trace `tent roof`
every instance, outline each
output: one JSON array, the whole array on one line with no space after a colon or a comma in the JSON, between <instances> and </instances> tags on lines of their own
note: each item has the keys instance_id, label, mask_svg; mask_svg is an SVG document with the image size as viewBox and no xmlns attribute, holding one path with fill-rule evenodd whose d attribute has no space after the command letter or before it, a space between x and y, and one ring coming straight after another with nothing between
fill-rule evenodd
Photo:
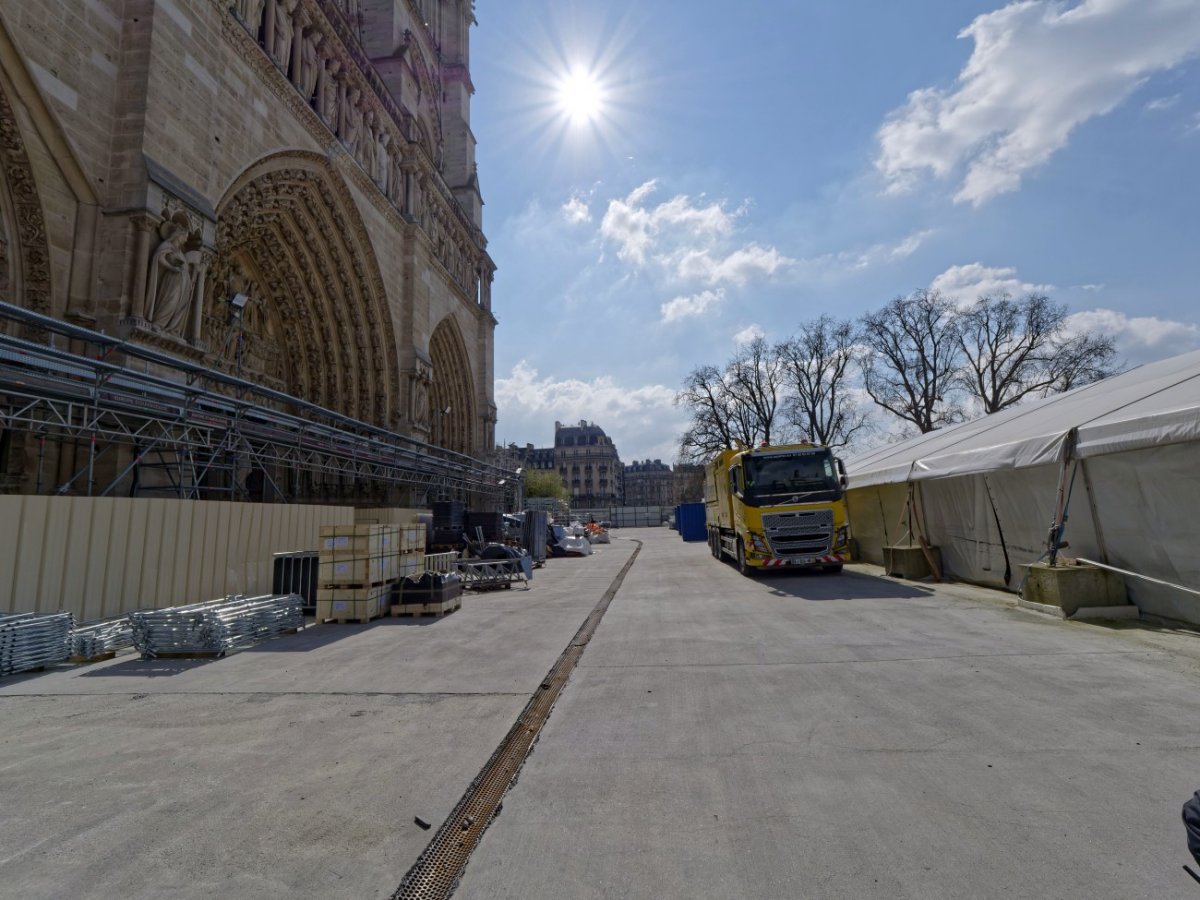
<instances>
[{"instance_id":1,"label":"tent roof","mask_svg":"<svg viewBox=\"0 0 1200 900\"><path fill-rule=\"evenodd\" d=\"M1083 458L1171 443L1200 440L1200 350L1143 366L1077 389L859 454L846 461L851 487L969 474L1052 463L1061 460L1069 430L1078 429L1075 456Z\"/></svg>"}]
</instances>

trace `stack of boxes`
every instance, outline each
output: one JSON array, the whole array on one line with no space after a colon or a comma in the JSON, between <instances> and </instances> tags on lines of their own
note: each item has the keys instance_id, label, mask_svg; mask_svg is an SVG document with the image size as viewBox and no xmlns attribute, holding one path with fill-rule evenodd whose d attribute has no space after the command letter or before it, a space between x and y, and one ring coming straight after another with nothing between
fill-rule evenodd
<instances>
[{"instance_id":1,"label":"stack of boxes","mask_svg":"<svg viewBox=\"0 0 1200 900\"><path fill-rule=\"evenodd\" d=\"M386 613L390 607L392 583L400 576L402 554L401 525L356 524L352 525L323 526L320 530L320 547L316 618L319 623L328 619L365 621Z\"/></svg>"},{"instance_id":2,"label":"stack of boxes","mask_svg":"<svg viewBox=\"0 0 1200 900\"><path fill-rule=\"evenodd\" d=\"M316 617L318 622L330 619L366 621L388 613L398 579L417 577L424 572L426 530L424 524L386 525L361 523L353 525L324 526L320 530L320 542Z\"/></svg>"},{"instance_id":3,"label":"stack of boxes","mask_svg":"<svg viewBox=\"0 0 1200 900\"><path fill-rule=\"evenodd\" d=\"M426 530L425 524L398 525L400 557L397 577L402 578L419 576L424 570L424 565Z\"/></svg>"}]
</instances>

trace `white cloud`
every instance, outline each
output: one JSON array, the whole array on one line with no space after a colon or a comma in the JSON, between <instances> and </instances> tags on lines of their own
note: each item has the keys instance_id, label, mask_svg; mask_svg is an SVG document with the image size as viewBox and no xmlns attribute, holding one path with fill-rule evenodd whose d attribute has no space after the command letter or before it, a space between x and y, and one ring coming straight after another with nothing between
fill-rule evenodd
<instances>
[{"instance_id":1,"label":"white cloud","mask_svg":"<svg viewBox=\"0 0 1200 900\"><path fill-rule=\"evenodd\" d=\"M646 203L658 185L655 181L647 181L624 198L610 201L600 226L600 236L616 245L618 257L639 269L652 265L674 277L707 285L742 284L756 277L770 276L791 261L776 249L751 242L738 246L733 239L736 224L747 212L746 203L733 210L723 201L709 202L702 197L694 200L686 195L677 195L657 205Z\"/></svg>"},{"instance_id":2,"label":"white cloud","mask_svg":"<svg viewBox=\"0 0 1200 900\"><path fill-rule=\"evenodd\" d=\"M750 343L759 338L765 337L765 333L761 326L756 323L752 323L734 334L733 339L736 346L742 346Z\"/></svg>"},{"instance_id":3,"label":"white cloud","mask_svg":"<svg viewBox=\"0 0 1200 900\"><path fill-rule=\"evenodd\" d=\"M638 266L646 265L648 253L659 243L672 237L707 238L728 235L741 211L730 212L720 203L712 203L704 206L693 204L690 198L684 195L678 195L656 206L647 207L642 204L657 188L657 182L651 179L633 190L627 197L610 201L600 226L601 235L617 245L619 257Z\"/></svg>"},{"instance_id":4,"label":"white cloud","mask_svg":"<svg viewBox=\"0 0 1200 900\"><path fill-rule=\"evenodd\" d=\"M1145 107L1146 111L1163 111L1172 108L1178 103L1181 98L1181 94L1178 93L1168 96L1156 98L1147 103Z\"/></svg>"},{"instance_id":5,"label":"white cloud","mask_svg":"<svg viewBox=\"0 0 1200 900\"><path fill-rule=\"evenodd\" d=\"M563 216L568 223L573 224L579 224L591 221L591 214L587 203L580 196L574 196L561 206Z\"/></svg>"},{"instance_id":6,"label":"white cloud","mask_svg":"<svg viewBox=\"0 0 1200 900\"><path fill-rule=\"evenodd\" d=\"M591 380L540 378L537 370L523 360L513 367L509 377L495 379L495 394L497 406L507 411L511 407L532 411L554 413L560 421L570 421L584 418L600 420L604 412L615 416L672 408L676 389L661 385L651 385L635 388L617 384L611 376L601 376Z\"/></svg>"},{"instance_id":7,"label":"white cloud","mask_svg":"<svg viewBox=\"0 0 1200 900\"><path fill-rule=\"evenodd\" d=\"M1131 316L1119 311L1103 308L1099 308L1075 313L1067 318L1067 328L1074 333L1089 331L1104 333L1114 338L1119 355L1126 365L1136 365L1200 349L1200 325L1148 316Z\"/></svg>"},{"instance_id":8,"label":"white cloud","mask_svg":"<svg viewBox=\"0 0 1200 900\"><path fill-rule=\"evenodd\" d=\"M863 251L856 253L843 252L837 256L840 261L851 261L854 269L865 269L882 262L893 262L907 258L919 249L928 237L935 233L933 228L916 232L893 244L876 244Z\"/></svg>"},{"instance_id":9,"label":"white cloud","mask_svg":"<svg viewBox=\"0 0 1200 900\"><path fill-rule=\"evenodd\" d=\"M763 247L753 243L723 256L715 256L708 250L690 250L682 252L676 264L676 272L682 278L700 281L709 284L717 284L725 282L741 285L757 275L770 275L790 261L772 247Z\"/></svg>"},{"instance_id":10,"label":"white cloud","mask_svg":"<svg viewBox=\"0 0 1200 900\"><path fill-rule=\"evenodd\" d=\"M496 434L503 440L546 446L552 441L554 421L575 422L584 419L600 424L614 440L623 458L668 458L672 455L674 442L686 426L687 414L674 406L675 389L664 385L652 384L635 387L619 384L609 375L589 379L540 377L538 371L523 359L513 367L508 377L495 379L495 396L501 422Z\"/></svg>"},{"instance_id":11,"label":"white cloud","mask_svg":"<svg viewBox=\"0 0 1200 900\"><path fill-rule=\"evenodd\" d=\"M1089 283L1085 284L1077 285L1078 288L1085 291L1093 293L1097 293L1103 290L1107 286L1102 283Z\"/></svg>"},{"instance_id":12,"label":"white cloud","mask_svg":"<svg viewBox=\"0 0 1200 900\"><path fill-rule=\"evenodd\" d=\"M679 296L661 305L660 310L663 323L675 322L688 318L701 316L708 310L722 302L725 294L721 288L716 290L707 290L691 296Z\"/></svg>"},{"instance_id":13,"label":"white cloud","mask_svg":"<svg viewBox=\"0 0 1200 900\"><path fill-rule=\"evenodd\" d=\"M973 38L975 47L952 89L924 88L910 93L907 105L893 113L879 130L880 153L876 163L893 193L911 188L923 172L946 178L966 165L966 175L954 200L977 205L1018 187L1023 176L1065 146L1073 129L1094 117L1104 115L1126 100L1152 73L1173 68L1200 51L1200 5L1192 0L1085 0L1070 6L1059 0L1019 0L977 18L958 36Z\"/></svg>"},{"instance_id":14,"label":"white cloud","mask_svg":"<svg viewBox=\"0 0 1200 900\"><path fill-rule=\"evenodd\" d=\"M961 304L973 303L980 296L995 296L1006 293L1017 298L1030 293L1051 293L1054 289L1054 285L1029 283L1018 278L1016 269L1012 267L989 267L977 262L964 265L952 266L933 279L930 288Z\"/></svg>"}]
</instances>

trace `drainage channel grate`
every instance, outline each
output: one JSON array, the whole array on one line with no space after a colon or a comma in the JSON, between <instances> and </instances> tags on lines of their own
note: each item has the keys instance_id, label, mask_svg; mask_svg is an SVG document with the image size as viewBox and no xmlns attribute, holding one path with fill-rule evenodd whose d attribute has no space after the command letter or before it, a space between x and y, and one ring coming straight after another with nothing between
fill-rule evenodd
<instances>
[{"instance_id":1,"label":"drainage channel grate","mask_svg":"<svg viewBox=\"0 0 1200 900\"><path fill-rule=\"evenodd\" d=\"M403 880L390 900L439 900L450 897L456 888L473 851L488 826L500 810L502 801L537 739L562 689L641 550L642 541L635 541L638 546L552 668L513 726Z\"/></svg>"}]
</instances>

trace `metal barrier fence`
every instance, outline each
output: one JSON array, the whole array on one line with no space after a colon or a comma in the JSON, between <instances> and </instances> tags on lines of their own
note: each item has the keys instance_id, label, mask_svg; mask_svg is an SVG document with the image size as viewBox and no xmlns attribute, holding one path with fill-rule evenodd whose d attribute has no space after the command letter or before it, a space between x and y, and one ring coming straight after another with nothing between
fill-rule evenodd
<instances>
[{"instance_id":1,"label":"metal barrier fence","mask_svg":"<svg viewBox=\"0 0 1200 900\"><path fill-rule=\"evenodd\" d=\"M424 558L424 571L428 572L445 573L455 571L455 565L459 555L453 551L433 554L426 554Z\"/></svg>"}]
</instances>

